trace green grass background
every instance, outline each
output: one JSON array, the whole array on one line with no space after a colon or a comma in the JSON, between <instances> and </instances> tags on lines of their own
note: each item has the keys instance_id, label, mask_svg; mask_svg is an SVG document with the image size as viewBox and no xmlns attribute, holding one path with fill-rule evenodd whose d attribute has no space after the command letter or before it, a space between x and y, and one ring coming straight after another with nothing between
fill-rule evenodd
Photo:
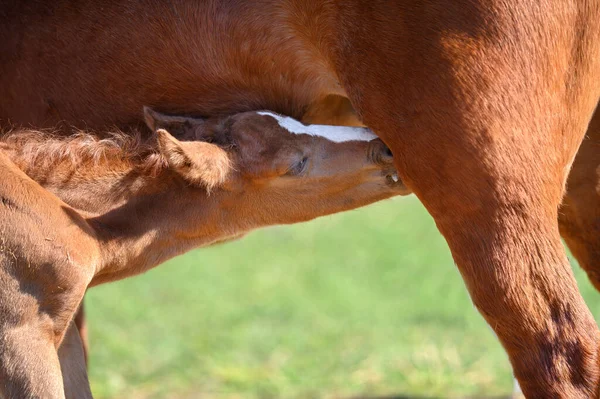
<instances>
[{"instance_id":1,"label":"green grass background","mask_svg":"<svg viewBox=\"0 0 600 399\"><path fill-rule=\"evenodd\" d=\"M449 252L433 221L415 197L408 197L381 202L369 207L294 226L280 226L255 232L240 241L193 251L139 277L90 290L86 303L90 328L92 389L97 398L347 398L401 395L405 397L449 397L510 395L512 382L508 361L498 342L473 307ZM594 315L600 314L600 296L594 291L579 268L575 268L580 287Z\"/></svg>"}]
</instances>

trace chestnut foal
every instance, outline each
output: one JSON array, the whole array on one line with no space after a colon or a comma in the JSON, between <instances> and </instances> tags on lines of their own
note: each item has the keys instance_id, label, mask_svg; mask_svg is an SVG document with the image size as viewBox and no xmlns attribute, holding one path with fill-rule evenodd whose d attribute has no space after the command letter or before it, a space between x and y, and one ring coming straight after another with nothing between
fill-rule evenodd
<instances>
[{"instance_id":1,"label":"chestnut foal","mask_svg":"<svg viewBox=\"0 0 600 399\"><path fill-rule=\"evenodd\" d=\"M138 136L117 135L102 141L84 133L61 139L37 132L19 131L5 136L0 147L0 160L4 171L0 188L0 219L2 223L0 257L0 396L9 397L85 397L90 396L81 344L72 320L87 287L138 274L188 250L237 237L261 226L306 221L320 216L355 208L407 192L402 183L397 181L389 149L368 130L363 128L309 126L266 112L249 112L207 120L167 116L145 109L146 121L156 135L144 141Z\"/></svg>"}]
</instances>

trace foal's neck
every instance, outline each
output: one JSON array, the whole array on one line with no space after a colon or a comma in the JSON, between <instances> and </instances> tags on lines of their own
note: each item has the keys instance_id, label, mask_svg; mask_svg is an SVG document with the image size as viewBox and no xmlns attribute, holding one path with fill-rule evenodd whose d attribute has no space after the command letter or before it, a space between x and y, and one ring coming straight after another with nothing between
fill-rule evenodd
<instances>
[{"instance_id":1,"label":"foal's neck","mask_svg":"<svg viewBox=\"0 0 600 399\"><path fill-rule=\"evenodd\" d=\"M142 139L139 134L126 135L121 133L112 135L103 139L84 133L76 134L70 137L58 137L35 131L20 131L0 138L0 146L10 157L28 176L53 193L66 203L79 211L92 215L100 215L119 207L135 198L155 195L177 184L177 178L167 167L166 160L156 151L156 143Z\"/></svg>"},{"instance_id":2,"label":"foal's neck","mask_svg":"<svg viewBox=\"0 0 600 399\"><path fill-rule=\"evenodd\" d=\"M58 138L33 132L25 132L0 138L0 148L30 177L83 215L96 232L102 254L102 265L91 285L140 273L192 248L208 244L226 238L228 233L216 227L214 207L219 206L219 193L214 192L209 195L203 188L190 186L171 170L152 144L146 144L138 138L131 139L117 136L102 141L87 135L80 135L73 138Z\"/></svg>"}]
</instances>

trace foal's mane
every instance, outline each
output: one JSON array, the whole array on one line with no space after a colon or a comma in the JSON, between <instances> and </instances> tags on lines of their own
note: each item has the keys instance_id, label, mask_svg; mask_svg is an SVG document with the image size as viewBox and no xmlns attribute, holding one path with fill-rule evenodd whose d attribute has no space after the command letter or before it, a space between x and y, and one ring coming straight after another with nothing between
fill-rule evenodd
<instances>
[{"instance_id":1,"label":"foal's mane","mask_svg":"<svg viewBox=\"0 0 600 399\"><path fill-rule=\"evenodd\" d=\"M58 166L72 168L76 168L84 166L93 167L106 165L111 170L127 168L134 168L146 174L154 175L167 166L167 160L159 153L156 139L152 138L144 138L138 130L127 133L116 130L106 134L101 137L92 133L84 131L77 131L70 135L61 135L51 131L23 129L17 129L0 134L0 148L4 147L11 151L17 156L19 164L42 169L50 168Z\"/></svg>"}]
</instances>

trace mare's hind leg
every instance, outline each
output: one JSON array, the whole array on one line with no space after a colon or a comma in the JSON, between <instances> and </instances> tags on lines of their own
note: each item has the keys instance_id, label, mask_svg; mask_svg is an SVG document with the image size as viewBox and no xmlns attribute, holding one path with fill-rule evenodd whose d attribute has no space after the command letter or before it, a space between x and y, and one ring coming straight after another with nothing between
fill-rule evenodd
<instances>
[{"instance_id":1,"label":"mare's hind leg","mask_svg":"<svg viewBox=\"0 0 600 399\"><path fill-rule=\"evenodd\" d=\"M559 225L561 234L571 251L587 274L592 284L600 291L600 109L597 109L591 121L585 138L582 143L569 175L566 194L563 200L563 205L559 212Z\"/></svg>"},{"instance_id":2,"label":"mare's hind leg","mask_svg":"<svg viewBox=\"0 0 600 399\"><path fill-rule=\"evenodd\" d=\"M580 1L546 0L543 14L533 1L457 0L448 8L449 2L425 2L412 10L403 2L372 2L368 11L373 19L351 19L368 9L344 7L340 20L346 16L355 24L339 24L345 45L337 50L342 57L336 60L340 68L336 72L365 123L374 129L391 149L402 178L425 205L446 239L476 307L496 333L507 352L525 396L536 398L597 398L600 378L600 333L578 290L558 232L558 210L568 172L600 94L600 83L593 72L600 69L600 29L594 22L600 18L600 8L586 8Z\"/></svg>"}]
</instances>

